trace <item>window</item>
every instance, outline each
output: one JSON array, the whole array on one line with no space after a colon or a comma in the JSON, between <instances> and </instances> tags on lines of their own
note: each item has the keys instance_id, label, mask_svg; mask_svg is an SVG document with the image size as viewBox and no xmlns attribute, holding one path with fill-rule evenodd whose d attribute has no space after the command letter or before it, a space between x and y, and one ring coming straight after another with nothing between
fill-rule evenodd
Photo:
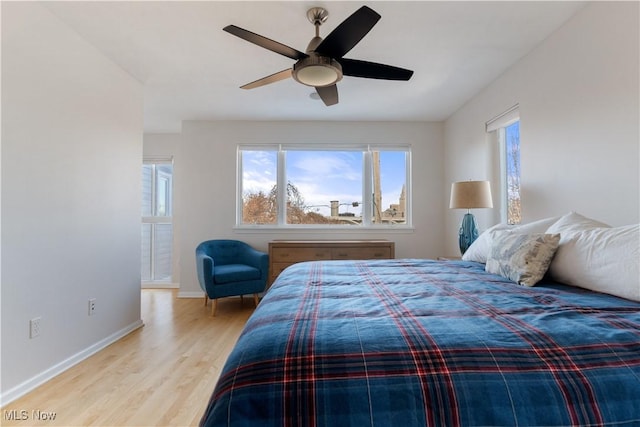
<instances>
[{"instance_id":1,"label":"window","mask_svg":"<svg viewBox=\"0 0 640 427\"><path fill-rule=\"evenodd\" d=\"M520 134L519 129L520 121L516 122L504 128L505 165L506 177L506 192L507 224L519 224L521 220L520 180Z\"/></svg>"},{"instance_id":2,"label":"window","mask_svg":"<svg viewBox=\"0 0 640 427\"><path fill-rule=\"evenodd\" d=\"M241 151L242 189L241 198L242 202L241 223L246 224L260 224L264 225L277 224L278 206L276 202L277 176L277 151L271 150L247 150Z\"/></svg>"},{"instance_id":3,"label":"window","mask_svg":"<svg viewBox=\"0 0 640 427\"><path fill-rule=\"evenodd\" d=\"M172 253L173 239L172 216L172 165L170 161L161 162L145 162L142 167L142 231L141 235L142 249L141 277L143 282L171 282L172 276Z\"/></svg>"},{"instance_id":4,"label":"window","mask_svg":"<svg viewBox=\"0 0 640 427\"><path fill-rule=\"evenodd\" d=\"M372 223L379 224L389 223L394 224L405 224L407 215L406 192L406 180L401 180L401 177L406 177L408 169L408 153L401 151L371 151L372 158L374 198L372 207L373 211Z\"/></svg>"},{"instance_id":5,"label":"window","mask_svg":"<svg viewBox=\"0 0 640 427\"><path fill-rule=\"evenodd\" d=\"M341 146L332 150L325 147L293 146L245 147L240 146L238 152L238 226L255 226L300 227L309 226L340 227L410 225L409 195L410 147L397 147Z\"/></svg>"},{"instance_id":6,"label":"window","mask_svg":"<svg viewBox=\"0 0 640 427\"><path fill-rule=\"evenodd\" d=\"M492 135L492 139L498 143L500 148L500 172L501 198L500 202L502 221L511 224L520 224L522 215L521 206L520 165L520 121L518 104L486 123L486 130Z\"/></svg>"}]
</instances>

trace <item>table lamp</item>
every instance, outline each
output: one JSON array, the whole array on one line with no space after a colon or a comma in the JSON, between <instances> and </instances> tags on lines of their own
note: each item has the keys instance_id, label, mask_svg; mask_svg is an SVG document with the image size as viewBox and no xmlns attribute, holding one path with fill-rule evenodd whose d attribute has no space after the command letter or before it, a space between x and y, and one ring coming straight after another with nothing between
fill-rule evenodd
<instances>
[{"instance_id":1,"label":"table lamp","mask_svg":"<svg viewBox=\"0 0 640 427\"><path fill-rule=\"evenodd\" d=\"M459 245L461 254L464 254L469 247L478 237L478 231L475 218L470 212L470 209L481 208L493 208L490 184L490 181L463 181L452 183L451 191L450 204L450 209L467 209L467 213L464 215L459 232Z\"/></svg>"}]
</instances>

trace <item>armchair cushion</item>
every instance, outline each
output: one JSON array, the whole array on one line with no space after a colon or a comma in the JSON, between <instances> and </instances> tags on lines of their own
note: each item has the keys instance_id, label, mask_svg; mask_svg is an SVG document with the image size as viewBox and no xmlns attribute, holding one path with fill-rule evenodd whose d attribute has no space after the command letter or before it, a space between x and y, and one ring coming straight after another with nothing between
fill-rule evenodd
<instances>
[{"instance_id":1,"label":"armchair cushion","mask_svg":"<svg viewBox=\"0 0 640 427\"><path fill-rule=\"evenodd\" d=\"M214 284L220 284L260 279L261 275L261 271L257 268L242 264L228 264L224 265L216 265L214 268Z\"/></svg>"}]
</instances>

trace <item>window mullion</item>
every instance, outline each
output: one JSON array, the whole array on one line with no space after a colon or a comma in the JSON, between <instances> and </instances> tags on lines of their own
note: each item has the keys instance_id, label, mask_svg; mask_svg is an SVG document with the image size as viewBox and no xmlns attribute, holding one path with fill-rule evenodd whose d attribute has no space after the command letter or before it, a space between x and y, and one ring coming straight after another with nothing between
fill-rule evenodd
<instances>
[{"instance_id":1,"label":"window mullion","mask_svg":"<svg viewBox=\"0 0 640 427\"><path fill-rule=\"evenodd\" d=\"M363 158L363 191L362 226L368 227L372 225L373 198L373 177L371 151L369 150L365 150Z\"/></svg>"},{"instance_id":2,"label":"window mullion","mask_svg":"<svg viewBox=\"0 0 640 427\"><path fill-rule=\"evenodd\" d=\"M287 188L286 165L286 152L280 148L278 151L277 164L277 220L278 225L282 226L286 225L287 208Z\"/></svg>"},{"instance_id":3,"label":"window mullion","mask_svg":"<svg viewBox=\"0 0 640 427\"><path fill-rule=\"evenodd\" d=\"M237 166L236 183L236 224L242 223L243 219L244 196L243 179L242 151L238 146L236 162Z\"/></svg>"},{"instance_id":4,"label":"window mullion","mask_svg":"<svg viewBox=\"0 0 640 427\"><path fill-rule=\"evenodd\" d=\"M413 198L411 195L413 194L411 186L412 178L411 180L412 175L411 164L412 164L411 155L411 151L407 151L405 154L405 169L406 173L405 182L405 220L406 224L412 224L412 202Z\"/></svg>"}]
</instances>

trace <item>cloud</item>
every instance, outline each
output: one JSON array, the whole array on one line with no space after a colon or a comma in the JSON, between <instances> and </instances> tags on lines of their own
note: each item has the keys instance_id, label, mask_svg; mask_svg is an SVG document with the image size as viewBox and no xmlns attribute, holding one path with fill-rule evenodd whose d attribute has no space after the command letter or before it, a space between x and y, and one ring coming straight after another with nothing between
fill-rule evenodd
<instances>
[{"instance_id":1,"label":"cloud","mask_svg":"<svg viewBox=\"0 0 640 427\"><path fill-rule=\"evenodd\" d=\"M276 186L276 180L264 174L264 172L250 171L243 170L243 174L242 187L243 193L252 192L257 192L261 191L265 193L269 193L275 184Z\"/></svg>"},{"instance_id":2,"label":"cloud","mask_svg":"<svg viewBox=\"0 0 640 427\"><path fill-rule=\"evenodd\" d=\"M276 183L276 171L277 153L274 151L242 151L243 172L242 177L242 185L243 193L261 191L268 194Z\"/></svg>"},{"instance_id":3,"label":"cloud","mask_svg":"<svg viewBox=\"0 0 640 427\"><path fill-rule=\"evenodd\" d=\"M338 179L343 181L352 181L361 182L362 178L362 154L359 152L337 152L291 151L287 153L287 171L291 178L301 181L312 181L317 180L319 176L324 180L333 180Z\"/></svg>"}]
</instances>

